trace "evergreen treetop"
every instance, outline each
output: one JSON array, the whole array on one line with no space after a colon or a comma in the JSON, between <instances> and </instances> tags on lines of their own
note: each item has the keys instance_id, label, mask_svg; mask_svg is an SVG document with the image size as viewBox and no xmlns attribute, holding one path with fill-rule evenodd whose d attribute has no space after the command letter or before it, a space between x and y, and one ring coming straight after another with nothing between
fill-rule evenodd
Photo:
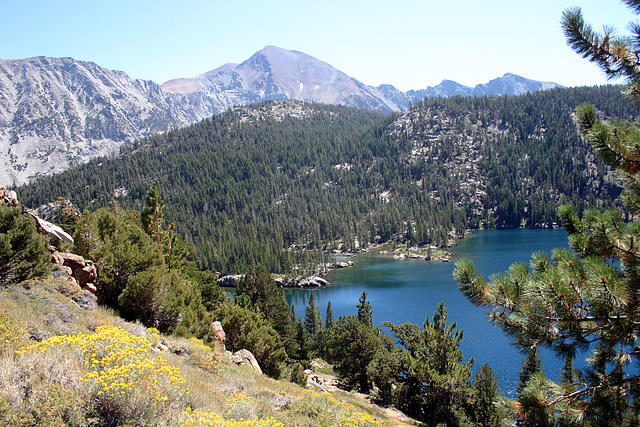
<instances>
[{"instance_id":1,"label":"evergreen treetop","mask_svg":"<svg viewBox=\"0 0 640 427\"><path fill-rule=\"evenodd\" d=\"M404 378L405 386L409 386L415 396L417 408L413 410L420 419L443 423L450 427L461 420L464 405L471 401L473 393L471 381L471 369L474 363L473 357L465 363L463 353L459 348L464 335L463 330L457 328L456 322L447 322L448 315L444 302L439 302L432 319L426 318L422 331L417 325L409 323L400 325L395 325L389 322L384 323L395 335L401 344L408 350L407 371Z\"/></svg>"},{"instance_id":2,"label":"evergreen treetop","mask_svg":"<svg viewBox=\"0 0 640 427\"><path fill-rule=\"evenodd\" d=\"M474 389L478 392L475 398L475 420L477 424L483 427L495 426L499 424L497 405L500 395L498 380L490 366L484 363L476 372L473 378Z\"/></svg>"},{"instance_id":3,"label":"evergreen treetop","mask_svg":"<svg viewBox=\"0 0 640 427\"><path fill-rule=\"evenodd\" d=\"M331 328L335 326L335 324L332 307L331 306L331 301L328 301L327 308L326 307L325 326L327 328Z\"/></svg>"},{"instance_id":4,"label":"evergreen treetop","mask_svg":"<svg viewBox=\"0 0 640 427\"><path fill-rule=\"evenodd\" d=\"M162 228L162 224L164 220L163 216L164 203L161 199L161 197L155 181L145 196L145 202L140 215L140 220L145 231L156 240L157 243L161 243Z\"/></svg>"},{"instance_id":5,"label":"evergreen treetop","mask_svg":"<svg viewBox=\"0 0 640 427\"><path fill-rule=\"evenodd\" d=\"M315 297L313 293L311 293L307 307L305 309L304 328L306 332L310 338L314 338L316 335L323 327L321 315L317 305L315 301Z\"/></svg>"},{"instance_id":6,"label":"evergreen treetop","mask_svg":"<svg viewBox=\"0 0 640 427\"><path fill-rule=\"evenodd\" d=\"M520 392L525 389L530 378L535 374L542 371L542 364L540 356L537 347L532 347L527 353L525 360L523 361L522 368L519 374L519 380L517 384L517 391Z\"/></svg>"},{"instance_id":7,"label":"evergreen treetop","mask_svg":"<svg viewBox=\"0 0 640 427\"><path fill-rule=\"evenodd\" d=\"M357 316L359 320L363 323L367 325L373 325L373 312L371 304L367 300L367 293L365 289L359 298L359 302L356 307L357 307Z\"/></svg>"}]
</instances>

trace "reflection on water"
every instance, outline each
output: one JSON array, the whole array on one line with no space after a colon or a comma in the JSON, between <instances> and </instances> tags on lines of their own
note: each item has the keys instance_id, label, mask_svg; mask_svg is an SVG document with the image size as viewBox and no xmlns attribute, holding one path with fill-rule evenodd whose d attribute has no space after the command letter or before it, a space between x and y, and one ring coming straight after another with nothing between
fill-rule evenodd
<instances>
[{"instance_id":1,"label":"reflection on water","mask_svg":"<svg viewBox=\"0 0 640 427\"><path fill-rule=\"evenodd\" d=\"M502 393L513 396L524 356L515 348L501 331L490 324L483 308L477 308L461 295L452 276L455 262L400 260L371 255L363 255L352 259L356 264L352 267L334 271L326 278L333 284L327 287L311 290L286 289L285 293L288 303L294 305L299 316L303 316L305 307L312 291L320 309L324 311L329 300L336 319L341 315L356 314L356 305L363 290L367 291L372 308L376 325L388 320L397 324L411 322L422 326L426 317L432 317L438 303L444 300L449 314L449 321L455 321L465 333L461 348L466 358L474 356L476 360L475 369L485 363L490 365L500 380ZM490 230L476 232L453 249L454 259L471 258L484 278L494 273L505 271L513 262L522 261L528 262L532 253L542 250L549 253L554 247L567 247L566 233L562 230ZM543 367L550 378L557 381L563 362L548 352L543 352Z\"/></svg>"}]
</instances>

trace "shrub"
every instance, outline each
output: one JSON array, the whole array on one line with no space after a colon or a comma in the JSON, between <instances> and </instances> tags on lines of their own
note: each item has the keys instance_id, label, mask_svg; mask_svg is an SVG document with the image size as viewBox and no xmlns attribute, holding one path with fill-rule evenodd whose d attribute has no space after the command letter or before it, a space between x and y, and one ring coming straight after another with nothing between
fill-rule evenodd
<instances>
[{"instance_id":1,"label":"shrub","mask_svg":"<svg viewBox=\"0 0 640 427\"><path fill-rule=\"evenodd\" d=\"M227 427L285 427L284 424L272 418L252 420L226 420L214 412L208 412L188 409L185 413L183 419L180 420L180 425L189 426L204 426Z\"/></svg>"},{"instance_id":2,"label":"shrub","mask_svg":"<svg viewBox=\"0 0 640 427\"><path fill-rule=\"evenodd\" d=\"M165 417L172 406L177 407L182 405L189 394L183 378L177 368L172 367L160 356L151 358L150 342L146 338L133 336L121 328L108 325L97 327L95 334L80 334L72 336L56 336L27 348L20 353L35 351L46 353L52 349L63 347L74 349L88 371L81 379L88 385L95 414L106 425L138 424L149 424L161 415Z\"/></svg>"},{"instance_id":3,"label":"shrub","mask_svg":"<svg viewBox=\"0 0 640 427\"><path fill-rule=\"evenodd\" d=\"M48 250L49 238L38 234L34 218L23 214L21 209L17 207L10 207L0 202L0 286L25 280L31 277L42 276L50 271L50 254Z\"/></svg>"},{"instance_id":4,"label":"shrub","mask_svg":"<svg viewBox=\"0 0 640 427\"><path fill-rule=\"evenodd\" d=\"M329 393L320 393L309 390L304 390L303 392L305 399L297 402L293 405L295 410L306 416L318 419L321 425L347 427L372 427L384 424L384 421L376 419L370 414L358 411L354 406L339 400Z\"/></svg>"},{"instance_id":5,"label":"shrub","mask_svg":"<svg viewBox=\"0 0 640 427\"><path fill-rule=\"evenodd\" d=\"M234 304L221 304L215 311L216 318L220 319L223 328L226 333L226 347L234 351L245 349L249 350L255 357L263 371L268 375L274 378L279 378L282 372L287 355L284 346L277 332L257 313Z\"/></svg>"},{"instance_id":6,"label":"shrub","mask_svg":"<svg viewBox=\"0 0 640 427\"><path fill-rule=\"evenodd\" d=\"M304 367L299 363L296 362L291 365L289 369L289 380L293 383L297 384L303 387L307 386L306 385L306 376L304 371Z\"/></svg>"}]
</instances>

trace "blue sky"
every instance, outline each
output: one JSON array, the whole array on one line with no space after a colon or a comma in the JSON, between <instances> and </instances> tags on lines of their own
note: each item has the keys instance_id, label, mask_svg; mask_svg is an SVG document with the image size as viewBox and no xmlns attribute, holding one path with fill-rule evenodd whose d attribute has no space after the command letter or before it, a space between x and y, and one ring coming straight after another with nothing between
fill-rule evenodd
<instances>
[{"instance_id":1,"label":"blue sky","mask_svg":"<svg viewBox=\"0 0 640 427\"><path fill-rule=\"evenodd\" d=\"M471 86L511 72L537 80L551 81L570 86L604 84L606 80L597 68L571 51L566 45L559 23L563 9L574 6L581 7L586 20L599 30L604 25L615 25L623 35L629 22L637 17L618 0L539 0L535 2L512 0L439 0L361 1L357 0L291 1L206 0L156 1L145 0L67 1L0 0L0 10L3 16L0 32L0 59L16 59L37 56L68 57L95 62L102 67L124 71L133 77L163 82L175 78L197 76L228 62L241 62L268 44L309 54L370 85L389 83L402 90L419 89L438 84L444 78Z\"/></svg>"}]
</instances>

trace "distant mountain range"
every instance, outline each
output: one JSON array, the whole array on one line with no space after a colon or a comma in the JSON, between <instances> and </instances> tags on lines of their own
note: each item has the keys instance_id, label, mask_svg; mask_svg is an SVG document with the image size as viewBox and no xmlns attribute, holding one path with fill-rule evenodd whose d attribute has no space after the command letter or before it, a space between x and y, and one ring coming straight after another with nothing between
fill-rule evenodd
<instances>
[{"instance_id":1,"label":"distant mountain range","mask_svg":"<svg viewBox=\"0 0 640 427\"><path fill-rule=\"evenodd\" d=\"M195 94L210 101L211 105L219 106L226 105L225 109L232 106L249 104L265 100L290 99L349 106L367 109L384 113L407 111L410 105L427 97L472 96L491 96L516 95L559 87L557 83L543 82L528 79L509 73L486 84L479 84L473 88L445 79L437 86L403 92L391 85L386 84L376 87L366 85L338 70L327 63L300 52L267 46L240 64L228 64L196 77L171 80L161 85L162 91L189 96Z\"/></svg>"},{"instance_id":2,"label":"distant mountain range","mask_svg":"<svg viewBox=\"0 0 640 427\"><path fill-rule=\"evenodd\" d=\"M117 152L121 145L153 134L188 125L236 106L277 99L293 99L320 103L344 105L386 113L407 111L409 106L425 97L463 95L514 95L559 87L554 83L534 81L510 73L472 88L447 80L434 87L403 92L390 85L368 86L336 69L327 63L300 52L267 46L240 64L227 64L197 77L172 80L160 85L152 81L133 79L123 72L104 69L93 63L67 58L40 57L17 60L0 60L0 184L19 185L39 176L59 172L93 157Z\"/></svg>"}]
</instances>

